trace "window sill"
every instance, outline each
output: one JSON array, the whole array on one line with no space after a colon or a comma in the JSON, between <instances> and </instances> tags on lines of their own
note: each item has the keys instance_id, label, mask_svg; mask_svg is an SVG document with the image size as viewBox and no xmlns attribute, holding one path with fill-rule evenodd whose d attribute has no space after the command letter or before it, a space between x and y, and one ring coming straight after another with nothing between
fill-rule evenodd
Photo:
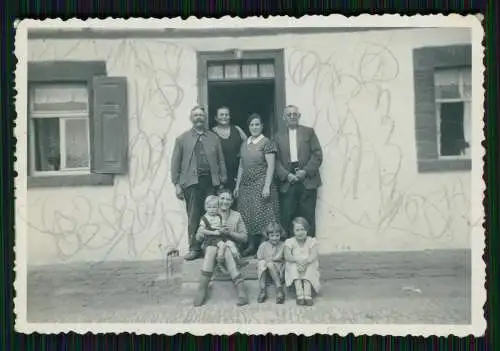
<instances>
[{"instance_id":1,"label":"window sill","mask_svg":"<svg viewBox=\"0 0 500 351\"><path fill-rule=\"evenodd\" d=\"M438 173L460 171L470 171L472 167L471 159L431 159L427 160L418 160L418 173Z\"/></svg>"},{"instance_id":2,"label":"window sill","mask_svg":"<svg viewBox=\"0 0 500 351\"><path fill-rule=\"evenodd\" d=\"M27 180L27 188L47 188L52 187L56 188L63 187L96 186L112 186L114 183L114 176L110 174L85 174L81 175L65 175L43 176L29 176Z\"/></svg>"}]
</instances>

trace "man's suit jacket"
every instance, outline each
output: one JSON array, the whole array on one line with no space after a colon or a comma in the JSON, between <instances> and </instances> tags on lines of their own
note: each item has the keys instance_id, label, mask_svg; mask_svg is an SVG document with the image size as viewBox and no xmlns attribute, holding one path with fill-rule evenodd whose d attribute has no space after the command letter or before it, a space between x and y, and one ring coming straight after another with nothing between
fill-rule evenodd
<instances>
[{"instance_id":1,"label":"man's suit jacket","mask_svg":"<svg viewBox=\"0 0 500 351\"><path fill-rule=\"evenodd\" d=\"M298 166L306 172L306 176L303 182L305 189L316 189L321 186L322 182L319 172L319 168L322 163L323 155L320 143L313 129L305 126L299 126L297 132L297 144ZM290 185L287 179L288 174L293 170L290 167L290 148L288 127L274 135L274 139L278 149L276 160L276 174L281 182L281 191L286 192Z\"/></svg>"},{"instance_id":2,"label":"man's suit jacket","mask_svg":"<svg viewBox=\"0 0 500 351\"><path fill-rule=\"evenodd\" d=\"M176 139L171 161L171 179L174 185L180 184L182 188L186 188L190 186L198 183L198 172L195 151L195 147L198 137L197 133L191 129L182 134ZM222 183L225 183L227 179L227 172L221 144L218 136L212 131L206 130L204 135L201 139L210 168L211 177L213 186L218 186Z\"/></svg>"}]
</instances>

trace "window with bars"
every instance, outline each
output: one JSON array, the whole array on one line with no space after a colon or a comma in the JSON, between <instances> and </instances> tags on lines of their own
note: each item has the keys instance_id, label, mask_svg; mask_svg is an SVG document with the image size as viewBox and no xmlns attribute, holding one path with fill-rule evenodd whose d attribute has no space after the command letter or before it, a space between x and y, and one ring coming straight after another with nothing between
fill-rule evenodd
<instances>
[{"instance_id":1,"label":"window with bars","mask_svg":"<svg viewBox=\"0 0 500 351\"><path fill-rule=\"evenodd\" d=\"M264 79L275 79L275 71L273 62L261 61L263 62L247 61L236 61L234 62L213 62L208 64L207 74L208 76L208 81L224 81L241 80Z\"/></svg>"}]
</instances>

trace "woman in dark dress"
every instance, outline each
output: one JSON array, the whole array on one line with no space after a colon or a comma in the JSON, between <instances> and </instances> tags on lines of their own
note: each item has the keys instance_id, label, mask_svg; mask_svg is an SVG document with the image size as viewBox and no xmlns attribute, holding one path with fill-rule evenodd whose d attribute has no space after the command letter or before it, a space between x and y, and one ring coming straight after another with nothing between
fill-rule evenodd
<instances>
[{"instance_id":1,"label":"woman in dark dress","mask_svg":"<svg viewBox=\"0 0 500 351\"><path fill-rule=\"evenodd\" d=\"M277 149L273 141L269 139L262 134L263 127L262 118L257 114L252 114L248 120L249 129L251 136L241 146L241 155L238 175L236 183L235 194L238 198L237 205L238 210L241 214L248 230L248 248L243 252L243 256L247 256L254 255L261 242L261 235L265 227L272 222L279 222L279 204L277 186L273 180L275 168L275 156Z\"/></svg>"},{"instance_id":2,"label":"woman in dark dress","mask_svg":"<svg viewBox=\"0 0 500 351\"><path fill-rule=\"evenodd\" d=\"M220 138L227 170L227 183L223 185L227 189L234 191L239 164L240 150L242 144L247 138L247 137L243 130L237 126L230 124L230 111L228 107L223 106L218 109L216 119L217 125L212 129Z\"/></svg>"}]
</instances>

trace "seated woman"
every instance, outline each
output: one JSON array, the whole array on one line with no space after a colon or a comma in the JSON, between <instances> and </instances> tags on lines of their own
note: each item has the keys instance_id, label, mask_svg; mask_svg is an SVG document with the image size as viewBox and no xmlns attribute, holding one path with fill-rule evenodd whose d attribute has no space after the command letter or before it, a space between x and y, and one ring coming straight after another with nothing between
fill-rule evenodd
<instances>
[{"instance_id":1,"label":"seated woman","mask_svg":"<svg viewBox=\"0 0 500 351\"><path fill-rule=\"evenodd\" d=\"M231 210L233 202L233 196L230 190L223 189L219 191L218 195L219 201L219 211L222 221L222 225L220 230L220 234L240 246L246 245L248 236L245 225L241 216L237 211ZM198 289L194 301L194 306L198 307L204 304L206 298L208 286L215 268L218 248L214 242L208 238L202 225L195 236L197 240L204 243L202 246L205 252ZM234 255L232 250L224 250L224 259L223 264L230 275L237 289L238 295L237 305L240 306L248 304L248 298L243 278L240 272L238 255Z\"/></svg>"}]
</instances>

